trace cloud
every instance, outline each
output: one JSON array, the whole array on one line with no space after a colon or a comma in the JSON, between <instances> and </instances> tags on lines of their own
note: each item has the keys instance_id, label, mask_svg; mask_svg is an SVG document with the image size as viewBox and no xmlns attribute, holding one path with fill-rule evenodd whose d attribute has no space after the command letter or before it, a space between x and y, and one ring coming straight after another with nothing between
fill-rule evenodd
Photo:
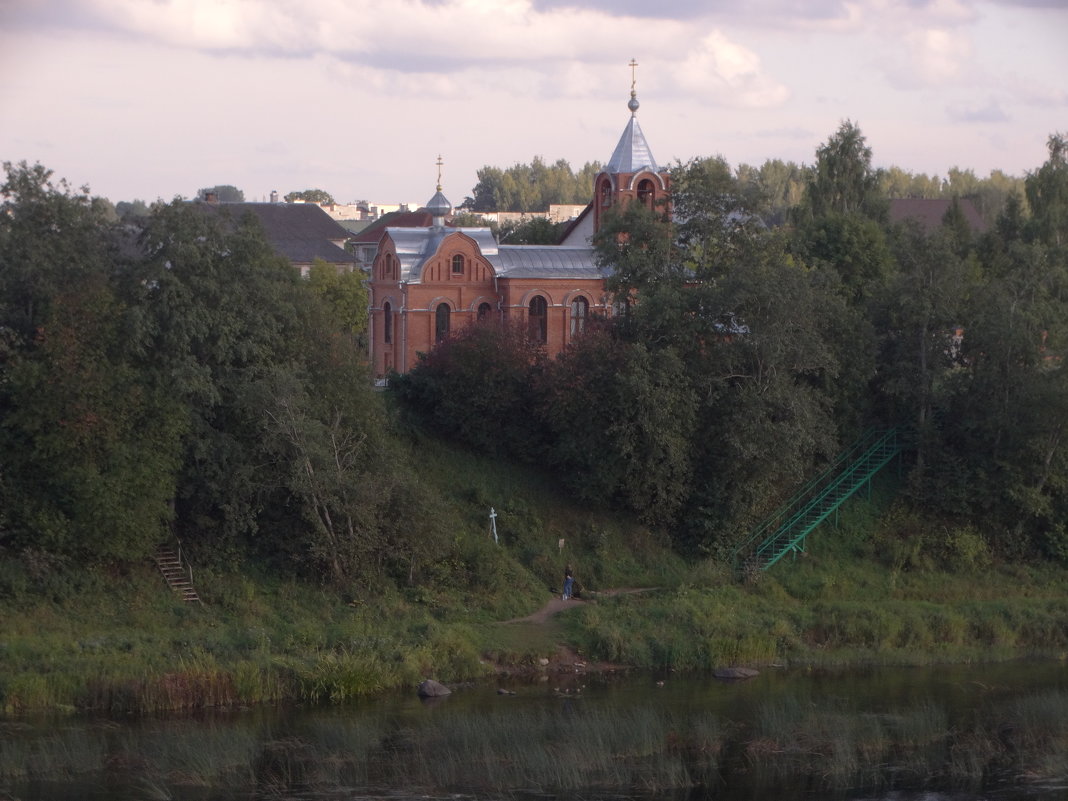
<instances>
[{"instance_id":1,"label":"cloud","mask_svg":"<svg viewBox=\"0 0 1068 801\"><path fill-rule=\"evenodd\" d=\"M986 105L981 107L954 104L947 106L946 111L949 119L955 122L978 123L998 123L1010 121L1010 117L1001 107L1000 103L994 98L990 98Z\"/></svg>"},{"instance_id":2,"label":"cloud","mask_svg":"<svg viewBox=\"0 0 1068 801\"><path fill-rule=\"evenodd\" d=\"M284 0L68 0L40 6L26 2L28 23L40 28L62 28L68 19L134 42L226 57L328 59L337 72L385 94L396 92L418 96L471 97L482 89L522 91L534 97L604 97L614 86L625 85L627 60L634 55L661 74L646 84L676 95L679 88L706 101L740 107L773 107L787 97L785 86L766 74L757 55L720 31L681 18L636 20L615 6L603 11L596 0L577 5L549 0L389 0L357 5L347 0L322 0L308 9ZM665 14L696 13L705 6L697 0L685 0L678 8L665 6ZM764 0L766 4L805 5L799 0ZM840 8L839 0L821 0L829 10Z\"/></svg>"},{"instance_id":3,"label":"cloud","mask_svg":"<svg viewBox=\"0 0 1068 801\"><path fill-rule=\"evenodd\" d=\"M675 0L669 3L659 3L646 0L531 0L535 10L548 12L564 9L579 9L594 10L613 16L625 16L656 19L711 19L736 23L758 22L765 25L789 25L805 21L819 23L839 22L852 16L851 3L847 0L749 0L743 3L736 0Z\"/></svg>"},{"instance_id":4,"label":"cloud","mask_svg":"<svg viewBox=\"0 0 1068 801\"><path fill-rule=\"evenodd\" d=\"M764 75L759 57L752 51L731 41L716 29L705 36L683 59L676 82L680 87L723 104L745 107L764 107L781 105L789 97L789 91L785 86Z\"/></svg>"},{"instance_id":5,"label":"cloud","mask_svg":"<svg viewBox=\"0 0 1068 801\"><path fill-rule=\"evenodd\" d=\"M909 31L898 40L899 50L892 54L886 54L883 71L891 85L898 89L907 90L928 87L942 87L952 84L966 84L973 81L973 49L970 37L964 32L940 28L922 28Z\"/></svg>"}]
</instances>

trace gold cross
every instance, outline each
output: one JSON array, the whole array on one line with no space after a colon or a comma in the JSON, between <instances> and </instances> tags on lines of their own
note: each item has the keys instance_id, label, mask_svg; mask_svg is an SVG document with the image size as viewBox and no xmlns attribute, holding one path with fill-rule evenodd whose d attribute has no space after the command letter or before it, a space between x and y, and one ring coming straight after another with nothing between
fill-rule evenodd
<instances>
[{"instance_id":1,"label":"gold cross","mask_svg":"<svg viewBox=\"0 0 1068 801\"><path fill-rule=\"evenodd\" d=\"M636 82L636 68L638 64L636 60L632 58L628 65L632 70L632 94L635 90Z\"/></svg>"},{"instance_id":2,"label":"gold cross","mask_svg":"<svg viewBox=\"0 0 1068 801\"><path fill-rule=\"evenodd\" d=\"M437 183L437 191L441 191L442 187L441 182L442 172L442 168L443 162L442 157L439 153L436 164L438 168Z\"/></svg>"}]
</instances>

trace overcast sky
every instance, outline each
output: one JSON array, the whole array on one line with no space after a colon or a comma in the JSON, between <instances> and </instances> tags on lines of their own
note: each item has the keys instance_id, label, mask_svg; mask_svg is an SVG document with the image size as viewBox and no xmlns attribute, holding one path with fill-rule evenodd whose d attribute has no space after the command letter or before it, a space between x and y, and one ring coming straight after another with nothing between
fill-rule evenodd
<instances>
[{"instance_id":1,"label":"overcast sky","mask_svg":"<svg viewBox=\"0 0 1068 801\"><path fill-rule=\"evenodd\" d=\"M636 59L640 122L658 162L721 154L734 166L777 158L812 163L815 150L847 118L859 123L879 165L942 175L951 167L1022 174L1044 162L1048 134L1068 130L1068 0L364 0L0 0L0 160L37 162L113 201L193 196L199 187L233 183L251 200L266 199L271 190L326 189L339 201L424 202L434 193L439 152L444 160L444 193L456 205L472 191L478 167L564 158L576 169L589 160L607 161L628 119L631 58Z\"/></svg>"}]
</instances>

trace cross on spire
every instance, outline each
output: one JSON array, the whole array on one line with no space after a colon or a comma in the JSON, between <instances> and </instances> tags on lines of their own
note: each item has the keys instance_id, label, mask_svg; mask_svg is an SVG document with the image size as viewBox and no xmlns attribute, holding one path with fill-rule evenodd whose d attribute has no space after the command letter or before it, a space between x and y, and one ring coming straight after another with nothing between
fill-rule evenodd
<instances>
[{"instance_id":1,"label":"cross on spire","mask_svg":"<svg viewBox=\"0 0 1068 801\"><path fill-rule=\"evenodd\" d=\"M437 191L442 191L442 186L441 182L442 178L442 170L443 162L442 157L439 153L436 163L438 169L437 176Z\"/></svg>"},{"instance_id":2,"label":"cross on spire","mask_svg":"<svg viewBox=\"0 0 1068 801\"><path fill-rule=\"evenodd\" d=\"M638 65L637 60L632 58L628 65L632 71L632 83L630 95L630 99L628 102L628 107L632 113L632 116L635 116L640 104L636 96L636 69Z\"/></svg>"}]
</instances>

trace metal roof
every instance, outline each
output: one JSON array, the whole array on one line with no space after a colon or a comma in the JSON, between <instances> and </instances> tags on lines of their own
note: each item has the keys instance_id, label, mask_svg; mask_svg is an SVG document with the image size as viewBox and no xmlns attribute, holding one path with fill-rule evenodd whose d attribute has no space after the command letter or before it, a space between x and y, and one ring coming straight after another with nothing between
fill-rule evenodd
<instances>
[{"instance_id":1,"label":"metal roof","mask_svg":"<svg viewBox=\"0 0 1068 801\"><path fill-rule=\"evenodd\" d=\"M644 170L649 170L655 173L660 172L636 117L633 113L605 169L609 174L634 173Z\"/></svg>"},{"instance_id":2,"label":"metal roof","mask_svg":"<svg viewBox=\"0 0 1068 801\"><path fill-rule=\"evenodd\" d=\"M500 245L495 257L489 259L501 277L514 278L601 278L604 274L598 266L592 249L588 247L570 247L547 245Z\"/></svg>"},{"instance_id":3,"label":"metal roof","mask_svg":"<svg viewBox=\"0 0 1068 801\"><path fill-rule=\"evenodd\" d=\"M392 240L400 263L400 280L416 284L420 281L422 268L427 259L434 255L446 237L458 234L463 234L473 239L484 257L493 263L493 258L497 253L497 244L489 228L398 228L388 227L386 232Z\"/></svg>"}]
</instances>

